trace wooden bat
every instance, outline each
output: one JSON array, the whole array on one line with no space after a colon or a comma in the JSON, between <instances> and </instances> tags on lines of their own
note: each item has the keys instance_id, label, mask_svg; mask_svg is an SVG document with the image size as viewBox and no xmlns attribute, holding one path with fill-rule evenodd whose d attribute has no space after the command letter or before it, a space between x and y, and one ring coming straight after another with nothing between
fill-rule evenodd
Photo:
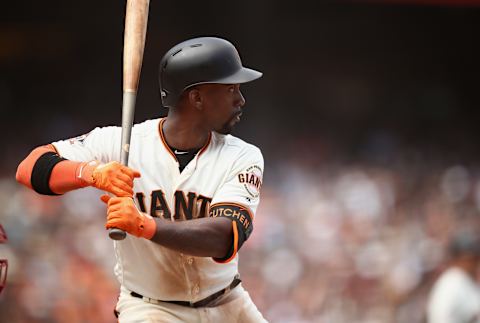
<instances>
[{"instance_id":1,"label":"wooden bat","mask_svg":"<svg viewBox=\"0 0 480 323\"><path fill-rule=\"evenodd\" d=\"M149 10L149 0L127 0L125 22L123 60L123 88L122 121L121 150L120 162L124 165L128 165L128 161L132 126L134 117L136 97L142 64ZM126 233L119 229L109 229L109 237L114 240L122 240L126 238Z\"/></svg>"}]
</instances>

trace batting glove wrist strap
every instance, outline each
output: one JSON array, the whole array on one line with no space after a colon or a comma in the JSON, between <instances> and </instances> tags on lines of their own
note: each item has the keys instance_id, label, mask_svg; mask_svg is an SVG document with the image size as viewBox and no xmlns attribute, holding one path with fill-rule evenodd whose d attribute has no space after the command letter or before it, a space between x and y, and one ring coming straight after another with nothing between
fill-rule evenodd
<instances>
[{"instance_id":1,"label":"batting glove wrist strap","mask_svg":"<svg viewBox=\"0 0 480 323\"><path fill-rule=\"evenodd\" d=\"M115 161L105 164L101 164L97 161L93 161L86 163L82 163L79 168L78 175L86 184L108 192L118 196L126 196L130 197L133 196L133 182L134 178L140 177L140 173Z\"/></svg>"},{"instance_id":2,"label":"batting glove wrist strap","mask_svg":"<svg viewBox=\"0 0 480 323\"><path fill-rule=\"evenodd\" d=\"M116 228L120 229L137 237L151 239L156 231L156 222L151 216L138 210L132 198L128 197L112 197L108 195L102 195L101 200L107 204L107 220L106 227L107 229Z\"/></svg>"},{"instance_id":3,"label":"batting glove wrist strap","mask_svg":"<svg viewBox=\"0 0 480 323\"><path fill-rule=\"evenodd\" d=\"M95 181L93 175L93 173L95 169L101 163L95 160L93 160L89 162L78 163L77 172L76 176L78 180L84 184L84 186L93 186Z\"/></svg>"}]
</instances>

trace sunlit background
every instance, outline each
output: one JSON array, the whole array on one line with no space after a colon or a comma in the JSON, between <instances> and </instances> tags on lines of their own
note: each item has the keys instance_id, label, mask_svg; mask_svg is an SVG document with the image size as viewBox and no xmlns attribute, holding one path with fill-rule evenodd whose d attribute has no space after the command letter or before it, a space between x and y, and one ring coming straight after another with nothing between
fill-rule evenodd
<instances>
[{"instance_id":1,"label":"sunlit background","mask_svg":"<svg viewBox=\"0 0 480 323\"><path fill-rule=\"evenodd\" d=\"M264 316L272 322L369 322L423 322L429 287L445 265L447 244L453 233L465 228L480 230L480 155L478 149L480 110L480 42L480 1L296 1L246 0L236 2L214 1L152 1L136 116L137 122L167 114L160 104L157 81L158 62L165 51L176 43L195 36L214 35L227 38L237 45L245 65L264 71L264 78L242 87L247 104L236 134L263 149L266 167L261 203L256 217L254 233L240 252L240 272L245 285ZM105 210L95 189L85 189L57 198L39 196L14 182L15 167L34 147L63 138L75 137L101 125L121 124L121 74L124 1L47 1L8 2L0 10L0 106L2 125L0 171L0 222L5 226L10 242L0 247L0 256L9 259L8 285L0 297L0 322L116 322L112 312L119 290L113 275L114 249L104 229Z\"/></svg>"}]
</instances>

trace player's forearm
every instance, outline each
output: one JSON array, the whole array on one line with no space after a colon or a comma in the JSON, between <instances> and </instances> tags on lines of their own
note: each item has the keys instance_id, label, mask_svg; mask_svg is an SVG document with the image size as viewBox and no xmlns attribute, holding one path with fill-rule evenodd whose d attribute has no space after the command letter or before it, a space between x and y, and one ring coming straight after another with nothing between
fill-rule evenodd
<instances>
[{"instance_id":1,"label":"player's forearm","mask_svg":"<svg viewBox=\"0 0 480 323\"><path fill-rule=\"evenodd\" d=\"M193 256L221 258L225 256L230 249L232 241L232 225L231 220L224 218L212 218L208 217L186 221L173 222L159 218L155 218L157 228L155 233L151 240L165 247Z\"/></svg>"},{"instance_id":2,"label":"player's forearm","mask_svg":"<svg viewBox=\"0 0 480 323\"><path fill-rule=\"evenodd\" d=\"M63 194L69 191L89 186L93 186L119 196L131 196L133 193L133 178L141 176L138 172L121 165L117 162L113 162L103 165L97 161L83 162L72 161L61 157L52 145L48 145L35 148L18 166L16 174L16 180L20 183L41 194L52 195L56 195Z\"/></svg>"},{"instance_id":3,"label":"player's forearm","mask_svg":"<svg viewBox=\"0 0 480 323\"><path fill-rule=\"evenodd\" d=\"M185 254L201 257L209 257L218 258L220 262L230 259L235 254L238 249L238 233L236 224L230 218L220 217L210 217L184 221L173 222L169 220L161 218L155 218L138 210L132 198L128 197L113 197L108 195L104 195L100 198L107 204L107 218L106 229L117 228L137 237L148 239L163 246ZM234 252L230 255L231 249Z\"/></svg>"},{"instance_id":4,"label":"player's forearm","mask_svg":"<svg viewBox=\"0 0 480 323\"><path fill-rule=\"evenodd\" d=\"M42 194L61 194L74 189L88 186L76 176L76 171L80 163L69 161L62 158L58 155L55 148L51 145L36 147L18 166L16 174L16 180L20 183Z\"/></svg>"}]
</instances>

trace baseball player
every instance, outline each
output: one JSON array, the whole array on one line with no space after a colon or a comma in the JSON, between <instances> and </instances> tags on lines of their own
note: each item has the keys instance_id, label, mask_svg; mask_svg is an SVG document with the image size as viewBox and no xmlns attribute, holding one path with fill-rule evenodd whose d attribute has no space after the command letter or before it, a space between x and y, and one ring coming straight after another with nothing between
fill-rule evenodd
<instances>
[{"instance_id":1,"label":"baseball player","mask_svg":"<svg viewBox=\"0 0 480 323\"><path fill-rule=\"evenodd\" d=\"M480 323L480 288L476 280L476 276L480 265L480 242L474 233L470 232L463 232L453 238L450 248L450 255L451 257L448 268L442 273L433 286L429 296L427 307L427 317L429 323Z\"/></svg>"},{"instance_id":2,"label":"baseball player","mask_svg":"<svg viewBox=\"0 0 480 323\"><path fill-rule=\"evenodd\" d=\"M237 51L231 43L223 39L211 37L203 37L185 41L171 48L161 60L159 76L162 104L170 109L166 118L148 120L132 127L129 168L115 161L120 155L121 128L117 127L96 128L88 134L72 139L59 141L34 149L18 167L16 180L42 194L56 195L87 186L92 186L113 194L101 198L107 205L107 228L117 228L128 232L126 239L114 242L117 263L114 270L121 286L116 312L121 322L264 322L264 319L241 284L238 272L238 251L252 233L254 217L258 205L263 171L263 156L258 148L229 134L240 119L245 101L240 91L240 84L259 79L263 73L243 67Z\"/></svg>"}]
</instances>

